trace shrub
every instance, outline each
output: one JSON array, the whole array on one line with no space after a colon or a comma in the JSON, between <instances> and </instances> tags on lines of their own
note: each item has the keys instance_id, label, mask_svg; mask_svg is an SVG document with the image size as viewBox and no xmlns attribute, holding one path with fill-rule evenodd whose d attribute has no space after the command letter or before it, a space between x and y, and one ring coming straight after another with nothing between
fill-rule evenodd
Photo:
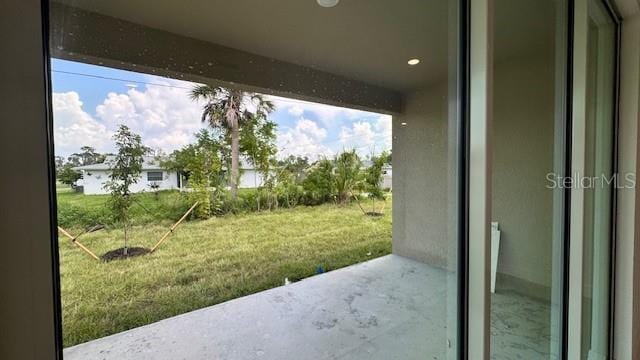
<instances>
[{"instance_id":1,"label":"shrub","mask_svg":"<svg viewBox=\"0 0 640 360\"><path fill-rule=\"evenodd\" d=\"M354 148L354 150L346 151L338 155L335 160L334 179L334 184L338 201L342 204L348 203L352 193L360 184L362 180L361 167L362 163Z\"/></svg>"},{"instance_id":2,"label":"shrub","mask_svg":"<svg viewBox=\"0 0 640 360\"><path fill-rule=\"evenodd\" d=\"M385 151L379 156L371 156L372 165L365 170L363 187L365 191L369 194L369 198L376 200L384 200L384 191L382 187L383 176L382 175L382 170L389 156Z\"/></svg>"},{"instance_id":3,"label":"shrub","mask_svg":"<svg viewBox=\"0 0 640 360\"><path fill-rule=\"evenodd\" d=\"M88 209L69 204L58 207L58 224L64 228L71 227L82 227L84 228L100 224L106 225L113 224L115 221L110 210L106 207L101 207L93 209Z\"/></svg>"},{"instance_id":4,"label":"shrub","mask_svg":"<svg viewBox=\"0 0 640 360\"><path fill-rule=\"evenodd\" d=\"M299 185L296 180L296 176L292 173L286 170L282 170L278 176L278 181L275 187L275 192L277 199L277 206L281 206L289 208L297 206L303 197L304 193L303 186Z\"/></svg>"},{"instance_id":5,"label":"shrub","mask_svg":"<svg viewBox=\"0 0 640 360\"><path fill-rule=\"evenodd\" d=\"M306 175L302 185L304 192L303 196L305 205L315 205L331 201L334 197L333 162L327 159L323 159L318 161L306 170Z\"/></svg>"}]
</instances>

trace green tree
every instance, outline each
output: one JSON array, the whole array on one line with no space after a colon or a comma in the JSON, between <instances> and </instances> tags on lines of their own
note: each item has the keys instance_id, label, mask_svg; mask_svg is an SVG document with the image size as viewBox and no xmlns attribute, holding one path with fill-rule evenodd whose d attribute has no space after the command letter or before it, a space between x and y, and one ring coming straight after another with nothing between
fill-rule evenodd
<instances>
[{"instance_id":1,"label":"green tree","mask_svg":"<svg viewBox=\"0 0 640 360\"><path fill-rule=\"evenodd\" d=\"M183 147L183 148L174 151L167 157L163 157L160 163L162 167L168 170L173 170L180 173L186 180L189 180L191 176L191 170L194 165L196 153L197 149L205 150L212 154L215 154L219 162L220 160L221 143L219 139L215 137L213 133L206 129L201 129L198 133L194 134L196 141ZM213 186L218 186L220 180L218 174L211 174L210 185Z\"/></svg>"},{"instance_id":2,"label":"green tree","mask_svg":"<svg viewBox=\"0 0 640 360\"><path fill-rule=\"evenodd\" d=\"M74 165L67 163L60 168L56 168L57 172L57 177L60 182L67 185L73 186L77 180L81 179L82 177L81 173L73 169Z\"/></svg>"},{"instance_id":3,"label":"green tree","mask_svg":"<svg viewBox=\"0 0 640 360\"><path fill-rule=\"evenodd\" d=\"M275 187L275 191L278 199L281 199L284 206L290 208L297 206L303 195L303 186L298 183L294 174L285 168L278 171L277 180Z\"/></svg>"},{"instance_id":4,"label":"green tree","mask_svg":"<svg viewBox=\"0 0 640 360\"><path fill-rule=\"evenodd\" d=\"M276 206L281 204L287 207L295 207L301 200L305 200L310 203L314 203L319 202L313 198L318 194L313 194L305 197L305 195L310 193L304 186L303 181L305 177L305 171L309 166L308 158L298 157L292 155L286 158L274 162L274 170L268 178L267 185L271 187L271 191L275 191ZM318 201L323 203L324 200Z\"/></svg>"},{"instance_id":5,"label":"green tree","mask_svg":"<svg viewBox=\"0 0 640 360\"><path fill-rule=\"evenodd\" d=\"M55 156L55 167L57 171L62 169L62 168L64 165L65 161L64 157L60 156Z\"/></svg>"},{"instance_id":6,"label":"green tree","mask_svg":"<svg viewBox=\"0 0 640 360\"><path fill-rule=\"evenodd\" d=\"M309 160L307 157L303 157L290 155L290 156L277 162L277 166L284 171L287 171L292 174L295 178L296 183L302 183L306 176L305 170L310 167Z\"/></svg>"},{"instance_id":7,"label":"green tree","mask_svg":"<svg viewBox=\"0 0 640 360\"><path fill-rule=\"evenodd\" d=\"M364 172L364 181L363 186L368 195L372 200L373 212L375 212L375 200L385 200L384 193L382 186L383 177L382 173L384 165L388 163L390 156L388 152L384 152L377 156L372 156L371 159L372 164Z\"/></svg>"},{"instance_id":8,"label":"green tree","mask_svg":"<svg viewBox=\"0 0 640 360\"><path fill-rule=\"evenodd\" d=\"M219 191L221 180L220 176L221 164L219 153L221 147L219 142L209 130L203 129L195 135L197 141L173 152L168 160L161 162L162 166L167 169L176 171L180 174L185 177L194 191L190 193L190 198L194 201L198 201L199 204L195 211L196 216L202 218L206 218L210 216L213 210L210 188L214 188Z\"/></svg>"},{"instance_id":9,"label":"green tree","mask_svg":"<svg viewBox=\"0 0 640 360\"><path fill-rule=\"evenodd\" d=\"M325 158L317 161L305 170L305 177L302 183L308 203L313 204L320 204L331 200L335 192L334 179L333 171L334 167L333 161Z\"/></svg>"},{"instance_id":10,"label":"green tree","mask_svg":"<svg viewBox=\"0 0 640 360\"><path fill-rule=\"evenodd\" d=\"M362 179L361 167L362 163L355 149L350 151L344 151L335 158L334 163L334 185L337 193L338 201L342 204L348 203L353 191L359 186Z\"/></svg>"},{"instance_id":11,"label":"green tree","mask_svg":"<svg viewBox=\"0 0 640 360\"><path fill-rule=\"evenodd\" d=\"M274 104L259 94L221 87L215 87L207 85L199 85L192 89L190 95L193 101L204 100L205 104L203 108L202 121L208 124L213 129L220 131L223 137L230 147L229 155L230 161L229 183L231 188L231 195L233 200L237 199L238 182L240 177L239 162L241 150L240 146L241 134L244 142L248 134L254 134L257 140L256 129L262 129L268 122L267 117L274 109ZM245 155L252 156L258 156L250 151ZM253 132L244 128L253 127ZM275 128L275 124L267 126ZM225 153L223 150L223 158Z\"/></svg>"},{"instance_id":12,"label":"green tree","mask_svg":"<svg viewBox=\"0 0 640 360\"><path fill-rule=\"evenodd\" d=\"M268 120L265 113L248 118L240 132L240 152L255 168L257 172L261 175L263 180L261 185L258 190L258 195L256 198L258 211L261 207L261 199L266 196L268 209L271 209L273 201L273 192L277 181L276 162L276 157L277 149L275 144L276 136L276 124Z\"/></svg>"},{"instance_id":13,"label":"green tree","mask_svg":"<svg viewBox=\"0 0 640 360\"><path fill-rule=\"evenodd\" d=\"M104 162L106 156L97 152L94 147L88 146L82 146L79 153L75 153L71 154L68 158L68 162L75 166L81 166L95 164Z\"/></svg>"},{"instance_id":14,"label":"green tree","mask_svg":"<svg viewBox=\"0 0 640 360\"><path fill-rule=\"evenodd\" d=\"M128 236L127 231L129 219L129 210L133 201L130 190L131 185L136 184L141 175L144 155L148 153L149 149L143 145L140 135L133 133L126 125L121 125L113 137L117 150L114 160L110 164L110 172L109 179L103 187L111 193L110 204L116 220L122 222L124 229L124 240L123 255L128 255Z\"/></svg>"}]
</instances>

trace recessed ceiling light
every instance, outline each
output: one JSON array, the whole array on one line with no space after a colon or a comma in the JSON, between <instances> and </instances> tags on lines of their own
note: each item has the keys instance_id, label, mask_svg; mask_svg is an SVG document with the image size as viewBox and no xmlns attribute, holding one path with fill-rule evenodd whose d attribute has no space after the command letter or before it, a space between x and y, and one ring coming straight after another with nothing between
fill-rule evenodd
<instances>
[{"instance_id":1,"label":"recessed ceiling light","mask_svg":"<svg viewBox=\"0 0 640 360\"><path fill-rule=\"evenodd\" d=\"M414 58L409 60L408 61L407 63L412 66L416 65L420 63L420 59Z\"/></svg>"},{"instance_id":2,"label":"recessed ceiling light","mask_svg":"<svg viewBox=\"0 0 640 360\"><path fill-rule=\"evenodd\" d=\"M339 0L317 0L317 2L320 6L328 8L336 6L339 2Z\"/></svg>"},{"instance_id":3,"label":"recessed ceiling light","mask_svg":"<svg viewBox=\"0 0 640 360\"><path fill-rule=\"evenodd\" d=\"M408 124L405 122L401 122L401 126L405 126Z\"/></svg>"}]
</instances>

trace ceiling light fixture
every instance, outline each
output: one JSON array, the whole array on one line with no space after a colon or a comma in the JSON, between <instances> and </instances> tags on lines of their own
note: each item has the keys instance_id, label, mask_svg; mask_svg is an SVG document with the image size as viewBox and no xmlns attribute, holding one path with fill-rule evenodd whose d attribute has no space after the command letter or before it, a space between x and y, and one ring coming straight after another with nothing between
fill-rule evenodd
<instances>
[{"instance_id":1,"label":"ceiling light fixture","mask_svg":"<svg viewBox=\"0 0 640 360\"><path fill-rule=\"evenodd\" d=\"M414 66L420 63L420 59L414 58L407 61L408 65L413 66Z\"/></svg>"},{"instance_id":2,"label":"ceiling light fixture","mask_svg":"<svg viewBox=\"0 0 640 360\"><path fill-rule=\"evenodd\" d=\"M327 8L333 7L337 5L339 2L339 0L317 0L317 3L321 6Z\"/></svg>"},{"instance_id":3,"label":"ceiling light fixture","mask_svg":"<svg viewBox=\"0 0 640 360\"><path fill-rule=\"evenodd\" d=\"M407 123L405 122L401 122L401 126L407 126Z\"/></svg>"}]
</instances>

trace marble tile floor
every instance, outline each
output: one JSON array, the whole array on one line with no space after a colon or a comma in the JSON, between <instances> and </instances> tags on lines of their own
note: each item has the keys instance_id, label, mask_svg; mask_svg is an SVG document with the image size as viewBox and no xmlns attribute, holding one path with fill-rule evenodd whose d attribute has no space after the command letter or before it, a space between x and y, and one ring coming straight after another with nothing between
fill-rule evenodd
<instances>
[{"instance_id":1,"label":"marble tile floor","mask_svg":"<svg viewBox=\"0 0 640 360\"><path fill-rule=\"evenodd\" d=\"M137 359L191 359L279 359L447 359L448 337L454 330L446 318L455 314L455 295L446 291L451 285L451 275L440 269L396 255L389 255L366 262L312 277L304 280L177 316L117 334L64 349L64 360L116 359L120 360ZM514 294L494 294L491 324L493 359L542 359L547 357L549 338L549 309L545 304Z\"/></svg>"}]
</instances>

